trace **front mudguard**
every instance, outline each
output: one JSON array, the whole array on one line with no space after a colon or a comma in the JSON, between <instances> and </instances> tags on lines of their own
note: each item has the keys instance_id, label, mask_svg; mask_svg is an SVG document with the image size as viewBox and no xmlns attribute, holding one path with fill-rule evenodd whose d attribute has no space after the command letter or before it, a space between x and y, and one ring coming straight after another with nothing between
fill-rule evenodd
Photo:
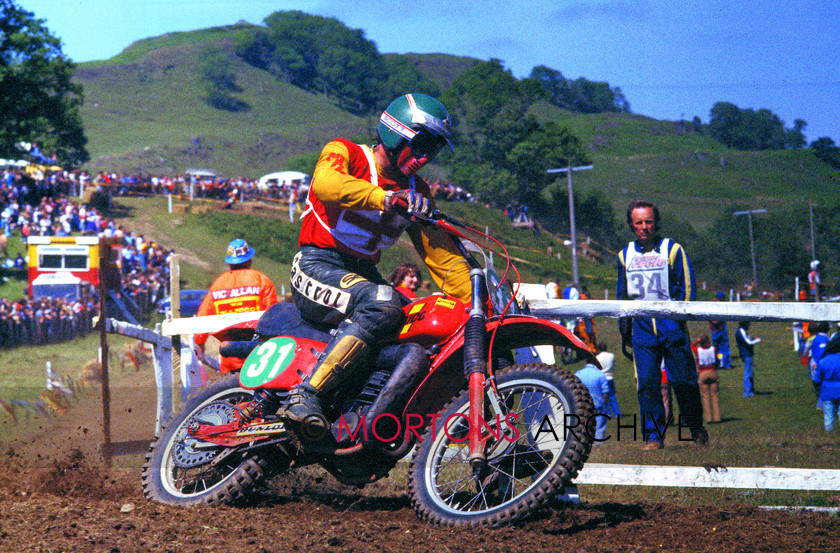
<instances>
[{"instance_id":1,"label":"front mudguard","mask_svg":"<svg viewBox=\"0 0 840 553\"><path fill-rule=\"evenodd\" d=\"M563 326L550 321L527 315L515 315L502 319L492 319L487 322L488 336L492 337L493 360L511 351L532 346L547 345L574 349L586 362L601 366L586 344ZM423 421L428 421L429 416L439 412L456 393L465 387L466 383L463 367L464 333L462 329L443 349L434 359L429 373L413 395L404 412L404 421L408 415L423 417Z\"/></svg>"}]
</instances>

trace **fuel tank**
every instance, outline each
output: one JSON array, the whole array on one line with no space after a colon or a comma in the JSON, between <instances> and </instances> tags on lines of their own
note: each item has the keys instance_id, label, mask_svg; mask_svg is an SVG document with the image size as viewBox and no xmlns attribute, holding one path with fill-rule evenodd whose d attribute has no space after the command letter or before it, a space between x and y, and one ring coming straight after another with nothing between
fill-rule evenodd
<instances>
[{"instance_id":1,"label":"fuel tank","mask_svg":"<svg viewBox=\"0 0 840 553\"><path fill-rule=\"evenodd\" d=\"M444 341L455 333L459 328L465 324L469 314L469 308L465 303L450 297L439 295L433 295L418 300L404 307L407 320L399 334L399 341L404 342L412 342L427 347Z\"/></svg>"}]
</instances>

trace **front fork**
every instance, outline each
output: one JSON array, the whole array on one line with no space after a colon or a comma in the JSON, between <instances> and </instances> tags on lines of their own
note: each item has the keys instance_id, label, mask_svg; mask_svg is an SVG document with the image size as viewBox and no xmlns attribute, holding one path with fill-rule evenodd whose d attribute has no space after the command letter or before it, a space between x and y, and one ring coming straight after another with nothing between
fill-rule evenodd
<instances>
[{"instance_id":1,"label":"front fork","mask_svg":"<svg viewBox=\"0 0 840 553\"><path fill-rule=\"evenodd\" d=\"M484 272L480 269L474 267L470 273L472 293L472 304L465 330L464 367L465 374L468 378L469 394L469 462L474 469L481 468L487 461L484 445L485 439L482 435L482 429L484 425L484 400L487 363L487 336L485 306L486 302L486 284Z\"/></svg>"},{"instance_id":2,"label":"front fork","mask_svg":"<svg viewBox=\"0 0 840 553\"><path fill-rule=\"evenodd\" d=\"M470 465L475 469L479 468L487 462L484 445L485 439L482 435L482 428L485 423L484 418L484 391L485 378L484 374L480 372L474 372L470 375L469 382L469 398L470 402L469 411L469 448L470 452L469 459Z\"/></svg>"}]
</instances>

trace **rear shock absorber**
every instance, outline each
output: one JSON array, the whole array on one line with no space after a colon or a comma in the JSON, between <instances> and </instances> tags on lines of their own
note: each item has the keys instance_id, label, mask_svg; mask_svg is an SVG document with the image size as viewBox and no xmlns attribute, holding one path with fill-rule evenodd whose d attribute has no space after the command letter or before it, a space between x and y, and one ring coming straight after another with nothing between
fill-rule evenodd
<instances>
[{"instance_id":1,"label":"rear shock absorber","mask_svg":"<svg viewBox=\"0 0 840 553\"><path fill-rule=\"evenodd\" d=\"M240 409L241 420L243 424L248 424L256 418L266 418L266 412L280 405L280 394L274 391L266 389L260 389L255 392L254 397L251 401Z\"/></svg>"}]
</instances>

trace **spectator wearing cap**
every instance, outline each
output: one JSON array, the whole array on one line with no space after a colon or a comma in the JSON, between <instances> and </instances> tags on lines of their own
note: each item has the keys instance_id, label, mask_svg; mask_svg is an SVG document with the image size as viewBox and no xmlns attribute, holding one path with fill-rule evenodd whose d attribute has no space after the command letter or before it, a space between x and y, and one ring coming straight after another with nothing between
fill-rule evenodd
<instances>
[{"instance_id":1,"label":"spectator wearing cap","mask_svg":"<svg viewBox=\"0 0 840 553\"><path fill-rule=\"evenodd\" d=\"M225 261L229 266L229 270L218 277L211 286L197 312L198 316L257 311L261 311L278 302L275 287L268 276L251 268L252 260L256 252L242 239L235 239L228 246ZM241 368L242 359L222 357L219 370L223 374ZM203 355L203 347L210 334L197 334L194 338L196 346L196 353L200 359Z\"/></svg>"}]
</instances>

